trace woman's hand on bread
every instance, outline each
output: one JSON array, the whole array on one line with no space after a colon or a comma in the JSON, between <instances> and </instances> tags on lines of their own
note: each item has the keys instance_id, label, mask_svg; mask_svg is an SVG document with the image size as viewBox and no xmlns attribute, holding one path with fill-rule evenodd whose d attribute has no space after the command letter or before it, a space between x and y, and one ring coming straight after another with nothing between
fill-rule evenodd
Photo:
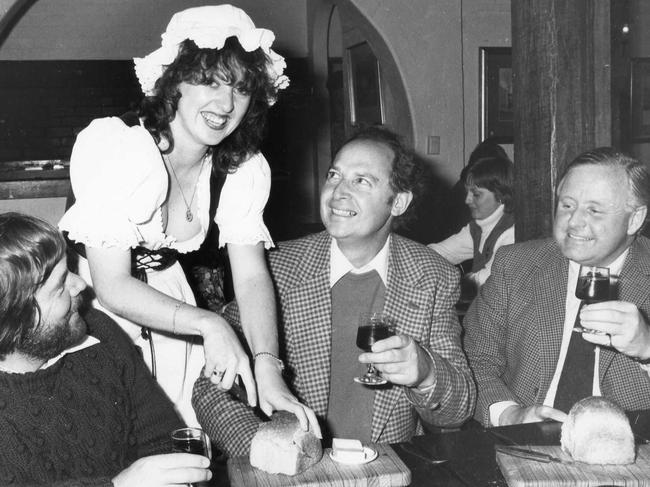
<instances>
[{"instance_id":1,"label":"woman's hand on bread","mask_svg":"<svg viewBox=\"0 0 650 487\"><path fill-rule=\"evenodd\" d=\"M276 360L272 358L263 356L259 356L255 361L255 376L257 380L258 389L259 407L269 418L274 411L283 410L293 413L299 420L301 427L304 431L312 431L318 438L322 438L322 434L315 413L309 408L298 401L288 388L282 376L281 368Z\"/></svg>"},{"instance_id":2,"label":"woman's hand on bread","mask_svg":"<svg viewBox=\"0 0 650 487\"><path fill-rule=\"evenodd\" d=\"M184 453L169 453L140 458L112 479L113 487L157 487L182 485L208 481L213 475L209 469L210 459L200 455Z\"/></svg>"},{"instance_id":3,"label":"woman's hand on bread","mask_svg":"<svg viewBox=\"0 0 650 487\"><path fill-rule=\"evenodd\" d=\"M499 417L499 426L538 422L549 420L564 422L568 416L564 412L546 405L536 405L528 407L513 405L504 410Z\"/></svg>"}]
</instances>

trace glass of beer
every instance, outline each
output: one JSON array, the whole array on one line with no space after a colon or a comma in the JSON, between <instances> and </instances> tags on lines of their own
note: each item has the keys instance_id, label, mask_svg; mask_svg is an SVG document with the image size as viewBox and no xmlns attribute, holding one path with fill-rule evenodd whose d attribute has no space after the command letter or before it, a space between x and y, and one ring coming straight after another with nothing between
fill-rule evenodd
<instances>
[{"instance_id":1,"label":"glass of beer","mask_svg":"<svg viewBox=\"0 0 650 487\"><path fill-rule=\"evenodd\" d=\"M360 315L356 343L357 347L366 352L371 352L372 345L376 342L395 335L395 320L382 313L364 313ZM363 376L353 378L355 382L365 385L373 386L386 384L387 380L380 375L373 364L368 364L367 371Z\"/></svg>"},{"instance_id":2,"label":"glass of beer","mask_svg":"<svg viewBox=\"0 0 650 487\"><path fill-rule=\"evenodd\" d=\"M207 434L200 428L185 427L172 431L171 435L172 445L172 452L179 453L190 453L204 456L211 460L211 443ZM198 484L186 484L191 487L204 485L203 482Z\"/></svg>"}]
</instances>

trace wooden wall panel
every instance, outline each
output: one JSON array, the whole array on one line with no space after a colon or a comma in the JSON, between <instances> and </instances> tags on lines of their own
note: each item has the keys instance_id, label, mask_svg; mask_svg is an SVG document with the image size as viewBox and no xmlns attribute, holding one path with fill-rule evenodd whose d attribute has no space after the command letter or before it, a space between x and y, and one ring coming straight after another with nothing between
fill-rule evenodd
<instances>
[{"instance_id":1,"label":"wooden wall panel","mask_svg":"<svg viewBox=\"0 0 650 487\"><path fill-rule=\"evenodd\" d=\"M609 83L609 0L512 0L514 116L514 151L515 165L516 239L520 241L551 235L554 204L554 188L557 177L566 163L584 150L609 143L610 120Z\"/></svg>"}]
</instances>

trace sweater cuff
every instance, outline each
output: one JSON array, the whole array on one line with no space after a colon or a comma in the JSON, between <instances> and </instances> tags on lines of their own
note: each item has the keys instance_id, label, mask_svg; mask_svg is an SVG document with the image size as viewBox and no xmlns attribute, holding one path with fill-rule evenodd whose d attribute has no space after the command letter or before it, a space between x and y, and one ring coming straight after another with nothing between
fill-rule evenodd
<instances>
[{"instance_id":1,"label":"sweater cuff","mask_svg":"<svg viewBox=\"0 0 650 487\"><path fill-rule=\"evenodd\" d=\"M429 358L434 379L434 381L431 385L424 387L405 387L403 388L406 399L415 407L420 408L434 409L438 407L440 403L432 401L432 396L434 395L437 384L437 372L436 362L430 351L427 347L419 347L424 350Z\"/></svg>"},{"instance_id":2,"label":"sweater cuff","mask_svg":"<svg viewBox=\"0 0 650 487\"><path fill-rule=\"evenodd\" d=\"M490 426L496 427L500 425L500 417L503 412L508 408L513 405L518 406L519 404L513 401L500 401L489 406L489 414Z\"/></svg>"}]
</instances>

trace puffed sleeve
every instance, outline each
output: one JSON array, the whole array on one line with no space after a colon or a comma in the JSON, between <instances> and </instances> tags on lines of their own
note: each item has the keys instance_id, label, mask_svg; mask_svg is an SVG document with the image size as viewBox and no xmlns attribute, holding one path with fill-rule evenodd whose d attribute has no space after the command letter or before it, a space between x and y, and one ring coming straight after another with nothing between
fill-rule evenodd
<instances>
[{"instance_id":1,"label":"puffed sleeve","mask_svg":"<svg viewBox=\"0 0 650 487\"><path fill-rule=\"evenodd\" d=\"M216 215L215 220L219 228L219 242L220 248L228 243L241 244L256 244L262 241L267 249L274 245L268 230L263 221L263 211L269 196L271 180L270 169L267 161L261 153L257 153L240 165L234 173L228 174L222 190Z\"/></svg>"},{"instance_id":2,"label":"puffed sleeve","mask_svg":"<svg viewBox=\"0 0 650 487\"><path fill-rule=\"evenodd\" d=\"M60 229L69 232L70 239L95 247L118 247L126 249L136 246L144 240L138 225L144 225L160 214L156 210L163 204L167 188L166 172L160 160L160 153L152 137L142 126L129 127L116 117L96 119L78 135L71 155L70 170L71 182L76 201L59 222Z\"/></svg>"}]
</instances>

